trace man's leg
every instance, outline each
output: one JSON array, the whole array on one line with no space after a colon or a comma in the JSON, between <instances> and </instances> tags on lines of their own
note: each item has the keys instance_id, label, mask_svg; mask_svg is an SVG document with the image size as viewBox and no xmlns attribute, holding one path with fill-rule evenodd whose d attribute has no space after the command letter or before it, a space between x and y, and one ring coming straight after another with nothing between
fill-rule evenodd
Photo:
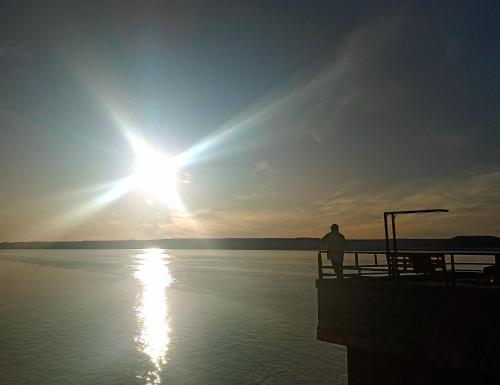
<instances>
[{"instance_id":1,"label":"man's leg","mask_svg":"<svg viewBox=\"0 0 500 385\"><path fill-rule=\"evenodd\" d=\"M334 260L333 259L331 260L334 271L338 279L342 279L344 278L343 271L343 261L340 261Z\"/></svg>"}]
</instances>

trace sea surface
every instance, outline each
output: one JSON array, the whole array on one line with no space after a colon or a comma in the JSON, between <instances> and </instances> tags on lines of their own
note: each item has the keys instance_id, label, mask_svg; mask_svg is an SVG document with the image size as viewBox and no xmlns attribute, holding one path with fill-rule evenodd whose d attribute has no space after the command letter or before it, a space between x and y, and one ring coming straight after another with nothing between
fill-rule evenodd
<instances>
[{"instance_id":1,"label":"sea surface","mask_svg":"<svg viewBox=\"0 0 500 385\"><path fill-rule=\"evenodd\" d=\"M347 384L346 352L344 348L316 340L317 307L315 286L316 260L314 252L287 251L150 250L30 250L0 251L0 385L143 384Z\"/></svg>"}]
</instances>

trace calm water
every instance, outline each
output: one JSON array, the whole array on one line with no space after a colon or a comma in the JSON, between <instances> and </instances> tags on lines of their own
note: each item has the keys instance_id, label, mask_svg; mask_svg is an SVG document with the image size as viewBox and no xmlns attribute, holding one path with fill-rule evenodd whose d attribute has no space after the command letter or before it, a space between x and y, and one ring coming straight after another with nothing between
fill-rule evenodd
<instances>
[{"instance_id":1,"label":"calm water","mask_svg":"<svg viewBox=\"0 0 500 385\"><path fill-rule=\"evenodd\" d=\"M160 250L98 250L86 251L63 250L59 251L0 251L0 384L65 384L346 384L346 356L344 348L316 341L315 332L317 315L314 282L316 274L315 252Z\"/></svg>"}]
</instances>

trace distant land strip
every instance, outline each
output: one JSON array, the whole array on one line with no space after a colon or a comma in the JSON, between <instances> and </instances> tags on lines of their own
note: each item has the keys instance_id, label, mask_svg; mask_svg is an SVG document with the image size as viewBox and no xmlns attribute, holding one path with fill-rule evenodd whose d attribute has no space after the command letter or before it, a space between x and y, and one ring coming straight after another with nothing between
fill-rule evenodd
<instances>
[{"instance_id":1,"label":"distant land strip","mask_svg":"<svg viewBox=\"0 0 500 385\"><path fill-rule=\"evenodd\" d=\"M0 249L144 249L151 248L174 249L215 249L238 250L319 250L325 247L319 238L239 238L185 239L179 238L177 239L138 240L96 240L53 242L6 242L0 243ZM479 250L500 250L500 238L495 236L459 236L448 239L398 239L398 250L404 250ZM346 251L385 251L385 240L381 239L369 240L347 239Z\"/></svg>"}]
</instances>

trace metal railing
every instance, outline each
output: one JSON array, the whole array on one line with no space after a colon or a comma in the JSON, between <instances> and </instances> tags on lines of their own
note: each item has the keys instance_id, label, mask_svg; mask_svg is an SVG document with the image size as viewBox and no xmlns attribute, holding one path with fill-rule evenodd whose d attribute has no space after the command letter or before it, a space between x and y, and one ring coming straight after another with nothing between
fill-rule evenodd
<instances>
[{"instance_id":1,"label":"metal railing","mask_svg":"<svg viewBox=\"0 0 500 385\"><path fill-rule=\"evenodd\" d=\"M480 279L487 283L489 278L482 275L484 266L500 265L500 250L486 251L449 251L402 251L397 253L403 256L408 254L417 255L427 255L432 254L444 256L444 265L440 275L446 283L469 282ZM390 267L387 262L386 252L382 251L346 251L344 255L344 278L363 277L387 277L392 276ZM317 255L318 259L318 279L326 279L337 278L330 261L326 260L326 250L320 250ZM404 270L398 271L397 278L422 275L420 272L405 268Z\"/></svg>"}]
</instances>

